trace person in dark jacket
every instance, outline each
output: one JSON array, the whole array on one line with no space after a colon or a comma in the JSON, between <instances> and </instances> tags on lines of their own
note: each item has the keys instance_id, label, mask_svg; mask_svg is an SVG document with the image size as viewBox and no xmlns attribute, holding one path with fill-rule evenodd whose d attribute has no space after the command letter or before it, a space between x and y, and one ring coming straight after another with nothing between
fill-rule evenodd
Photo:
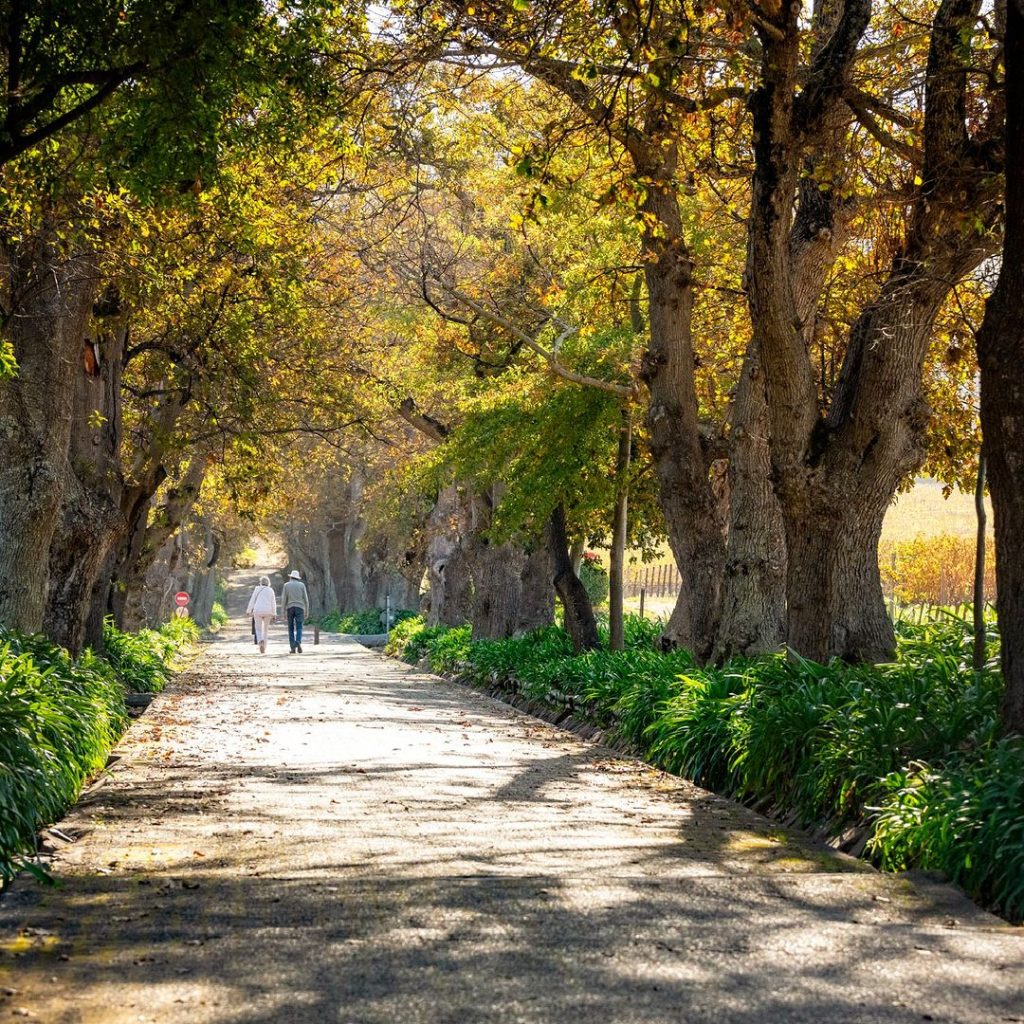
<instances>
[{"instance_id":1,"label":"person in dark jacket","mask_svg":"<svg viewBox=\"0 0 1024 1024\"><path fill-rule=\"evenodd\" d=\"M281 594L281 605L287 618L289 641L291 653L302 653L302 629L305 616L309 614L309 599L308 592L297 570L292 570L288 579L283 586Z\"/></svg>"}]
</instances>

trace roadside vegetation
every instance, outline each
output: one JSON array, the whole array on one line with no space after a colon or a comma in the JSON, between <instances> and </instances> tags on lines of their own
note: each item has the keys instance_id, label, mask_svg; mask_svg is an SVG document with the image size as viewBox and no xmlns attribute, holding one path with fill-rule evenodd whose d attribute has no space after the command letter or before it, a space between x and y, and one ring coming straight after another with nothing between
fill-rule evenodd
<instances>
[{"instance_id":1,"label":"roadside vegetation","mask_svg":"<svg viewBox=\"0 0 1024 1024\"><path fill-rule=\"evenodd\" d=\"M378 635L385 632L384 619L384 609L371 608L350 612L334 610L319 618L320 630L352 635ZM393 622L398 623L415 617L415 613L407 609L392 610Z\"/></svg>"},{"instance_id":2,"label":"roadside vegetation","mask_svg":"<svg viewBox=\"0 0 1024 1024\"><path fill-rule=\"evenodd\" d=\"M42 635L30 635L0 628L0 887L4 886L23 868L44 880L46 872L33 862L39 830L59 819L76 798L83 785L102 768L128 723L124 697L130 692L156 693L163 689L179 661L199 638L199 629L188 619L176 619L159 629L130 634L118 630L108 621L104 628L105 658L87 649L77 660Z\"/></svg>"},{"instance_id":3,"label":"roadside vegetation","mask_svg":"<svg viewBox=\"0 0 1024 1024\"><path fill-rule=\"evenodd\" d=\"M687 651L657 651L658 623L627 616L624 651L602 649L574 656L569 635L557 625L503 641L471 640L469 627L427 627L421 619L408 619L393 630L387 652L414 664L425 658L431 669L601 728L607 741L622 744L656 766L743 801L788 824L806 828L890 871L917 868L942 871L981 903L1016 921L1024 920L1024 739L1000 737L999 709L1003 686L998 671L998 634L989 627L987 664L979 671L972 670L972 623L950 615L923 624L897 623L897 659L882 665L820 664L792 655L776 654L734 659L719 667L698 667Z\"/></svg>"}]
</instances>

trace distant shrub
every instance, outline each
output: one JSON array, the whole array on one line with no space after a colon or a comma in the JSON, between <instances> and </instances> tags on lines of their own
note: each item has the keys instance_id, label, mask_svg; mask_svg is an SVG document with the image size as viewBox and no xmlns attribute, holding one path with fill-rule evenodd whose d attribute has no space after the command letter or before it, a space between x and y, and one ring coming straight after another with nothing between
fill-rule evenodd
<instances>
[{"instance_id":1,"label":"distant shrub","mask_svg":"<svg viewBox=\"0 0 1024 1024\"><path fill-rule=\"evenodd\" d=\"M366 609L361 611L344 613L337 610L328 613L320 618L319 625L322 630L344 634L365 635L381 634L386 631L383 623L384 609ZM395 624L416 616L415 612L402 609L392 609L392 620Z\"/></svg>"},{"instance_id":2,"label":"distant shrub","mask_svg":"<svg viewBox=\"0 0 1024 1024\"><path fill-rule=\"evenodd\" d=\"M210 628L215 631L218 630L229 621L229 617L223 604L219 600L215 600L212 605L210 615Z\"/></svg>"},{"instance_id":3,"label":"distant shrub","mask_svg":"<svg viewBox=\"0 0 1024 1024\"><path fill-rule=\"evenodd\" d=\"M252 546L246 546L232 557L231 561L233 566L240 569L249 569L253 568L257 565L258 557L258 553Z\"/></svg>"},{"instance_id":4,"label":"distant shrub","mask_svg":"<svg viewBox=\"0 0 1024 1024\"><path fill-rule=\"evenodd\" d=\"M103 639L106 657L129 691L155 693L162 691L172 673L176 655L185 648L198 643L201 634L199 628L192 619L175 617L158 630L145 629L135 633L119 631L109 619L104 623Z\"/></svg>"},{"instance_id":5,"label":"distant shrub","mask_svg":"<svg viewBox=\"0 0 1024 1024\"><path fill-rule=\"evenodd\" d=\"M936 535L909 540L883 542L879 548L879 565L886 593L893 593L900 604L921 604L954 605L971 602L973 598L975 560L975 542L973 538L951 535ZM985 591L987 601L995 598L995 562L992 538L987 543Z\"/></svg>"},{"instance_id":6,"label":"distant shrub","mask_svg":"<svg viewBox=\"0 0 1024 1024\"><path fill-rule=\"evenodd\" d=\"M604 604L608 599L610 586L608 572L601 563L600 558L595 552L586 552L581 562L579 574L580 580L587 592L592 604L596 606Z\"/></svg>"}]
</instances>

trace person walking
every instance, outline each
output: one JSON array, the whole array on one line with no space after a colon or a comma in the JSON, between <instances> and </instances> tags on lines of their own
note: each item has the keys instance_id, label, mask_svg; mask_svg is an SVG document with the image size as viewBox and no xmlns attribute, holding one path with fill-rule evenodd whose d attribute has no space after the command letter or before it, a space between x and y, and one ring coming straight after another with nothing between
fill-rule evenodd
<instances>
[{"instance_id":1,"label":"person walking","mask_svg":"<svg viewBox=\"0 0 1024 1024\"><path fill-rule=\"evenodd\" d=\"M245 613L252 616L257 640L261 655L266 653L268 627L271 620L277 621L277 599L273 589L270 585L270 578L264 575L253 591Z\"/></svg>"},{"instance_id":2,"label":"person walking","mask_svg":"<svg viewBox=\"0 0 1024 1024\"><path fill-rule=\"evenodd\" d=\"M287 618L289 641L291 653L302 653L301 641L304 617L309 614L309 598L307 589L301 578L300 573L296 570L292 570L288 579L282 587L281 598L282 607Z\"/></svg>"}]
</instances>

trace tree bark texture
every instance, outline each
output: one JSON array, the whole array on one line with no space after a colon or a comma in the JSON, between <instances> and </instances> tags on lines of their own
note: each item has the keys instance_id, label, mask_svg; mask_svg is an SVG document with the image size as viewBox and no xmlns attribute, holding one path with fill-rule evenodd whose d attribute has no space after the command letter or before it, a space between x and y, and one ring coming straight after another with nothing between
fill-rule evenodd
<instances>
[{"instance_id":1,"label":"tree bark texture","mask_svg":"<svg viewBox=\"0 0 1024 1024\"><path fill-rule=\"evenodd\" d=\"M468 548L472 541L470 525L471 518L466 493L454 484L442 489L432 510L427 525L428 538L426 556L430 601L427 619L429 625L443 625L458 626L470 621L472 613L472 553Z\"/></svg>"},{"instance_id":2,"label":"tree bark texture","mask_svg":"<svg viewBox=\"0 0 1024 1024\"><path fill-rule=\"evenodd\" d=\"M551 515L547 528L547 544L552 564L554 589L563 605L565 626L576 653L601 647L592 604L585 588L577 575L573 571L570 557L564 509L560 504Z\"/></svg>"},{"instance_id":3,"label":"tree bark texture","mask_svg":"<svg viewBox=\"0 0 1024 1024\"><path fill-rule=\"evenodd\" d=\"M158 556L183 528L200 493L208 462L206 454L196 454L185 467L178 482L168 488L161 504L154 508L140 534L134 556L120 567L114 592L118 599L119 610L124 629L135 629L160 623L166 609L165 587L158 587L160 598L154 602L152 592L154 588L149 571L158 560ZM182 546L180 543L170 559L169 570L177 570L176 559L180 561Z\"/></svg>"},{"instance_id":4,"label":"tree bark texture","mask_svg":"<svg viewBox=\"0 0 1024 1024\"><path fill-rule=\"evenodd\" d=\"M500 502L504 487L496 483L484 493L473 495L469 509L468 536L463 539L472 545L472 636L482 639L503 639L553 621L554 597L550 571L543 575L550 564L542 546L541 552L533 553L517 539L498 542L488 536L495 509Z\"/></svg>"},{"instance_id":5,"label":"tree bark texture","mask_svg":"<svg viewBox=\"0 0 1024 1024\"><path fill-rule=\"evenodd\" d=\"M629 476L632 448L632 411L623 408L616 462L616 479L615 506L613 512L609 580L609 646L612 651L622 651L625 645L624 606L625 564L628 527Z\"/></svg>"},{"instance_id":6,"label":"tree bark texture","mask_svg":"<svg viewBox=\"0 0 1024 1024\"><path fill-rule=\"evenodd\" d=\"M120 536L123 523L120 504L124 483L120 468L120 452L122 437L121 394L121 372L125 337L123 325L114 325L115 329L102 331L84 339L84 358L78 372L75 390L74 417L66 482L58 523L50 545L50 582L44 628L51 639L77 654L85 643L93 593L108 558Z\"/></svg>"},{"instance_id":7,"label":"tree bark texture","mask_svg":"<svg viewBox=\"0 0 1024 1024\"><path fill-rule=\"evenodd\" d=\"M1007 107L1006 116L1006 222L1002 265L997 285L989 300L977 341L981 378L981 418L994 523L996 555L997 608L1001 640L1001 659L1005 688L1002 712L1004 732L1024 735L1024 491L1024 379L1021 369L1024 358L1024 324L1020 304L1024 289L1024 55L1024 8L1019 0L1010 0L1008 5L1005 50Z\"/></svg>"},{"instance_id":8,"label":"tree bark texture","mask_svg":"<svg viewBox=\"0 0 1024 1024\"><path fill-rule=\"evenodd\" d=\"M370 607L366 592L366 580L367 570L361 544L367 526L361 512L366 477L358 467L353 467L350 473L345 494L345 503L338 520L331 524L328 533L328 544L330 571L339 610L354 611Z\"/></svg>"},{"instance_id":9,"label":"tree bark texture","mask_svg":"<svg viewBox=\"0 0 1024 1024\"><path fill-rule=\"evenodd\" d=\"M734 402L730 436L728 526L720 618L713 661L720 663L733 656L750 656L778 649L785 639L786 540L781 509L772 484L768 416L764 379L755 345L746 354Z\"/></svg>"},{"instance_id":10,"label":"tree bark texture","mask_svg":"<svg viewBox=\"0 0 1024 1024\"><path fill-rule=\"evenodd\" d=\"M46 242L32 240L4 247L6 308L16 308L6 328L19 368L16 378L0 381L0 443L4 453L0 465L0 623L33 632L42 628L50 580L50 549L68 477L68 451L73 423L76 385L81 369L82 341L97 282L88 258L65 258Z\"/></svg>"},{"instance_id":11,"label":"tree bark texture","mask_svg":"<svg viewBox=\"0 0 1024 1024\"><path fill-rule=\"evenodd\" d=\"M290 523L283 532L289 561L288 570L297 569L301 574L309 595L311 617L318 617L337 609L339 604L333 580L330 553L330 543L327 532L318 524Z\"/></svg>"}]
</instances>

